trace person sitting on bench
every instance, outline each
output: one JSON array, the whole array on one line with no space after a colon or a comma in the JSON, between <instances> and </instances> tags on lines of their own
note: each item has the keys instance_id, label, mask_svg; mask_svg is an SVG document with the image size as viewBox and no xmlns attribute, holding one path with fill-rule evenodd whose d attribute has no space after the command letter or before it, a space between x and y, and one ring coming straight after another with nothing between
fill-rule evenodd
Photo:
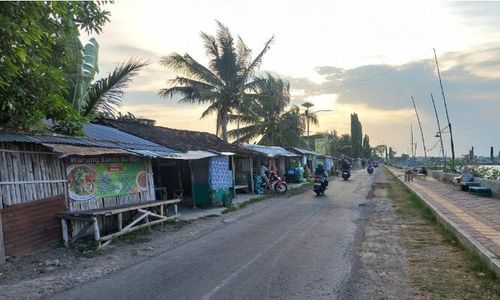
<instances>
[{"instance_id":1,"label":"person sitting on bench","mask_svg":"<svg viewBox=\"0 0 500 300\"><path fill-rule=\"evenodd\" d=\"M457 183L466 182L472 182L474 178L474 177L470 168L466 167L465 166L463 170L461 176L455 178L455 179Z\"/></svg>"}]
</instances>

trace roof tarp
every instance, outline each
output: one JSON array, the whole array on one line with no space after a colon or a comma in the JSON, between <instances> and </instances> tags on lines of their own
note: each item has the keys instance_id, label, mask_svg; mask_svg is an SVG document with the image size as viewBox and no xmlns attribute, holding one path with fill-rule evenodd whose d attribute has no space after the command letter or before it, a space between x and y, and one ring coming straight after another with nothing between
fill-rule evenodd
<instances>
[{"instance_id":1,"label":"roof tarp","mask_svg":"<svg viewBox=\"0 0 500 300\"><path fill-rule=\"evenodd\" d=\"M94 147L84 147L71 145L61 144L41 144L50 148L54 152L62 154L61 158L73 155L84 156L96 155L115 154L122 154L133 155L135 154L119 149L108 148Z\"/></svg>"},{"instance_id":2,"label":"roof tarp","mask_svg":"<svg viewBox=\"0 0 500 300\"><path fill-rule=\"evenodd\" d=\"M211 152L200 150L195 151L180 152L176 153L176 157L163 157L166 158L174 159L187 160L194 160L212 157L219 156L219 154L216 154Z\"/></svg>"}]
</instances>

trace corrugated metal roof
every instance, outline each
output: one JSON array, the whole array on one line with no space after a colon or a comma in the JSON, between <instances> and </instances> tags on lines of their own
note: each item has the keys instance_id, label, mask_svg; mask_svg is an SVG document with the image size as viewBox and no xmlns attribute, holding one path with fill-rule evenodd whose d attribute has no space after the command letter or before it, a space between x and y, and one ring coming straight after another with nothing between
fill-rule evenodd
<instances>
[{"instance_id":1,"label":"corrugated metal roof","mask_svg":"<svg viewBox=\"0 0 500 300\"><path fill-rule=\"evenodd\" d=\"M250 150L258 152L264 154L269 157L277 157L281 156L288 157L295 157L300 155L291 152L281 147L275 146L267 146L251 144L242 144L242 146Z\"/></svg>"},{"instance_id":2,"label":"corrugated metal roof","mask_svg":"<svg viewBox=\"0 0 500 300\"><path fill-rule=\"evenodd\" d=\"M171 149L131 135L112 128L99 125L91 126L88 136L84 137L74 137L58 135L44 135L0 133L0 142L32 143L46 145L69 145L87 147L91 148L94 147L112 149L120 149L144 156L151 157L177 158L179 152Z\"/></svg>"},{"instance_id":3,"label":"corrugated metal roof","mask_svg":"<svg viewBox=\"0 0 500 300\"><path fill-rule=\"evenodd\" d=\"M84 131L88 137L95 139L110 141L120 148L125 149L131 152L151 157L170 157L174 158L179 156L181 153L172 149L141 138L114 128L102 125L94 124L86 124L84 127Z\"/></svg>"}]
</instances>

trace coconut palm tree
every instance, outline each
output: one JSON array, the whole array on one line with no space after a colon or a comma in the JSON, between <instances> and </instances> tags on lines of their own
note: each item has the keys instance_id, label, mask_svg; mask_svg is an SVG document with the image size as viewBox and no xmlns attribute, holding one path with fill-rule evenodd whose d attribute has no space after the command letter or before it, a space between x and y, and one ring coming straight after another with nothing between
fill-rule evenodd
<instances>
[{"instance_id":1,"label":"coconut palm tree","mask_svg":"<svg viewBox=\"0 0 500 300\"><path fill-rule=\"evenodd\" d=\"M268 50L274 38L273 36L265 43L264 47L255 58L251 59L251 51L239 36L235 42L228 28L216 20L218 29L215 37L202 32L201 37L209 60L208 68L199 63L188 54L181 55L176 53L162 57L160 64L182 75L168 81L168 87L160 91L160 97L171 98L177 95L181 97L179 102L209 105L200 117L203 118L213 113L217 113L216 132L223 140L227 141L227 127L230 120L229 115L236 112L240 106L246 90L251 88L257 83L251 78L260 66L264 55Z\"/></svg>"},{"instance_id":2,"label":"coconut palm tree","mask_svg":"<svg viewBox=\"0 0 500 300\"><path fill-rule=\"evenodd\" d=\"M230 115L230 120L237 120L247 126L242 128L231 130L228 135L235 139L234 143L247 142L252 140L259 139L259 144L268 145L281 145L285 146L301 144L300 136L303 130L302 126L303 122L298 106L293 106L287 110L290 103L289 83L268 73L266 76L256 77L256 83L252 88L252 92L245 94L240 115Z\"/></svg>"}]
</instances>

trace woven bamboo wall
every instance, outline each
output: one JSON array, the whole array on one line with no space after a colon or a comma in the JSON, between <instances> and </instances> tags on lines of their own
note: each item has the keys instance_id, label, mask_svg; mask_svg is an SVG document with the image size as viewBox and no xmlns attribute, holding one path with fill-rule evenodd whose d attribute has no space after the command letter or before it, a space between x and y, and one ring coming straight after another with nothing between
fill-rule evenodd
<instances>
[{"instance_id":1,"label":"woven bamboo wall","mask_svg":"<svg viewBox=\"0 0 500 300\"><path fill-rule=\"evenodd\" d=\"M0 143L0 208L7 207L12 205L30 202L38 199L51 197L62 194L66 194L66 177L63 163L54 153L50 153L42 147L34 144L18 143Z\"/></svg>"}]
</instances>

